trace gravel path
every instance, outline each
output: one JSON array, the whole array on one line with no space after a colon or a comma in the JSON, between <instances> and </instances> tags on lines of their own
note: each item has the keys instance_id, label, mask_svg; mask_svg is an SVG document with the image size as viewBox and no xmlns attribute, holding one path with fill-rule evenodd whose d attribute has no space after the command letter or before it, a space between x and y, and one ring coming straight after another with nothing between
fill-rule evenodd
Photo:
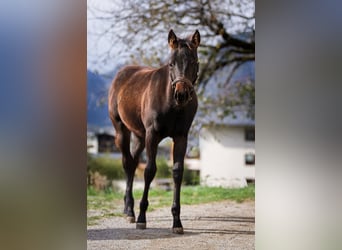
<instances>
[{"instance_id":1,"label":"gravel path","mask_svg":"<svg viewBox=\"0 0 342 250\"><path fill-rule=\"evenodd\" d=\"M151 212L147 212L147 230L139 230L135 229L135 224L130 224L122 217L113 217L100 220L98 225L88 226L88 238L87 243L88 249L174 249L254 249L255 225L254 201L239 203L228 201L207 204L195 205L182 205L181 216L184 229L184 235L179 235L171 233L172 219L170 208L163 208Z\"/></svg>"}]
</instances>

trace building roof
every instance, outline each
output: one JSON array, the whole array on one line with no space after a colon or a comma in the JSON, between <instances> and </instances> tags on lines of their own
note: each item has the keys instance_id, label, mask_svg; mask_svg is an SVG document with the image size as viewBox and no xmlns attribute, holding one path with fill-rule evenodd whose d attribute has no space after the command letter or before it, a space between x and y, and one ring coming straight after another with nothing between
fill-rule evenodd
<instances>
[{"instance_id":1,"label":"building roof","mask_svg":"<svg viewBox=\"0 0 342 250\"><path fill-rule=\"evenodd\" d=\"M255 126L255 120L248 115L247 111L235 111L234 114L230 114L221 118L220 115L218 112L210 112L210 113L206 115L205 119L203 119L202 124L202 125L206 126L210 125L221 126L237 126L241 127L250 126Z\"/></svg>"},{"instance_id":2,"label":"building roof","mask_svg":"<svg viewBox=\"0 0 342 250\"><path fill-rule=\"evenodd\" d=\"M88 135L95 134L106 134L110 135L115 136L115 131L113 127L114 126L101 126L89 125L88 123L87 128L87 133Z\"/></svg>"}]
</instances>

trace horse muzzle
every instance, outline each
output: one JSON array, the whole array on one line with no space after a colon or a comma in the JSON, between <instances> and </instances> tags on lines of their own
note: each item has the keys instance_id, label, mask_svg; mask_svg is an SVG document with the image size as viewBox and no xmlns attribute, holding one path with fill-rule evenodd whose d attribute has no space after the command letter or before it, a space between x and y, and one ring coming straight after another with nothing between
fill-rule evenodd
<instances>
[{"instance_id":1,"label":"horse muzzle","mask_svg":"<svg viewBox=\"0 0 342 250\"><path fill-rule=\"evenodd\" d=\"M175 99L177 104L182 106L186 104L190 101L192 100L192 95L194 91L194 89L192 83L188 79L184 78L180 78L175 80L172 82L172 87L174 91L174 99Z\"/></svg>"}]
</instances>

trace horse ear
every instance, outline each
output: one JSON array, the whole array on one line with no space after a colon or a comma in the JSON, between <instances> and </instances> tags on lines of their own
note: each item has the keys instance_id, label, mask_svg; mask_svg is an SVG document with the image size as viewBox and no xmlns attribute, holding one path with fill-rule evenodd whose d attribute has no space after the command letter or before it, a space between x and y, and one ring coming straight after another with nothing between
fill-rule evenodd
<instances>
[{"instance_id":1,"label":"horse ear","mask_svg":"<svg viewBox=\"0 0 342 250\"><path fill-rule=\"evenodd\" d=\"M198 30L196 30L194 34L193 34L191 38L191 42L195 45L196 49L200 44L200 34Z\"/></svg>"},{"instance_id":2,"label":"horse ear","mask_svg":"<svg viewBox=\"0 0 342 250\"><path fill-rule=\"evenodd\" d=\"M168 43L170 47L170 48L175 49L178 47L177 37L173 31L172 28L169 32L168 37Z\"/></svg>"}]
</instances>

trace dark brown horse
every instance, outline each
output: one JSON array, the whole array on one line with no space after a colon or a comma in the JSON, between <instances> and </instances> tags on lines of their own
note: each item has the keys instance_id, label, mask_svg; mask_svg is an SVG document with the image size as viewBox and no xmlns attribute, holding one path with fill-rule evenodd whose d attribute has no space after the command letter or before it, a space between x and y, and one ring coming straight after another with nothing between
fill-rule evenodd
<instances>
[{"instance_id":1,"label":"dark brown horse","mask_svg":"<svg viewBox=\"0 0 342 250\"><path fill-rule=\"evenodd\" d=\"M158 144L164 137L171 137L174 142L173 158L174 162L173 168L174 194L172 209L173 221L173 233L184 233L180 217L180 192L184 166L184 158L186 151L188 133L197 109L197 97L194 91L194 85L197 78L199 68L198 64L197 49L200 43L200 35L198 31L186 39L179 39L171 29L168 36L168 43L171 49L171 55L168 64L159 68L153 68L138 66L126 66L118 72L109 91L109 114L116 131L115 143L122 153L122 163L127 177L124 212L131 223L135 222L134 203L132 192L133 179L141 152L146 146L147 164L144 174L145 183L143 195L140 204L140 213L138 217L136 227L140 229L146 229L146 212L148 205L148 194L150 185L156 173L156 157ZM134 136L134 145L131 153L130 146L131 131Z\"/></svg>"}]
</instances>

